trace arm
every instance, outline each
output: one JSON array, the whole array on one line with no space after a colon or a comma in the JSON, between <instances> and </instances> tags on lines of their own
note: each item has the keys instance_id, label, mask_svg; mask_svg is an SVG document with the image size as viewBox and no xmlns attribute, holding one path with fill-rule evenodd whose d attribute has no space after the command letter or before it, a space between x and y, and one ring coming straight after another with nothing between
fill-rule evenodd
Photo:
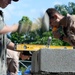
<instances>
[{"instance_id":1,"label":"arm","mask_svg":"<svg viewBox=\"0 0 75 75\"><path fill-rule=\"evenodd\" d=\"M10 42L7 46L8 49L13 50L14 50L15 46L16 45L12 42Z\"/></svg>"},{"instance_id":2,"label":"arm","mask_svg":"<svg viewBox=\"0 0 75 75\"><path fill-rule=\"evenodd\" d=\"M1 31L0 29L0 34L4 34L9 32L13 32L17 31L18 27L18 24L13 24L15 25L9 26L5 25Z\"/></svg>"},{"instance_id":3,"label":"arm","mask_svg":"<svg viewBox=\"0 0 75 75\"><path fill-rule=\"evenodd\" d=\"M58 31L58 28L57 27L53 27L52 31L54 38L55 38L59 39L61 35Z\"/></svg>"},{"instance_id":4,"label":"arm","mask_svg":"<svg viewBox=\"0 0 75 75\"><path fill-rule=\"evenodd\" d=\"M11 50L14 50L15 48L15 44L9 39L8 40L7 35L5 39L6 41L6 47ZM15 50L15 51L16 51L17 50Z\"/></svg>"},{"instance_id":5,"label":"arm","mask_svg":"<svg viewBox=\"0 0 75 75\"><path fill-rule=\"evenodd\" d=\"M72 44L69 39L69 38L64 35L63 36L58 32L58 28L54 27L52 30L53 36L56 38L61 40L61 38L63 39L62 40L70 44L71 46ZM61 36L62 36L63 37L61 37Z\"/></svg>"}]
</instances>

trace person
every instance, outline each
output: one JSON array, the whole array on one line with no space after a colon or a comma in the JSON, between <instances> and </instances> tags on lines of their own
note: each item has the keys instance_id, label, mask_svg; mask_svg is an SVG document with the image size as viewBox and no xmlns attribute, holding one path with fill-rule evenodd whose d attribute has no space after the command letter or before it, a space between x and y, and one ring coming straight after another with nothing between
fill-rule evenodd
<instances>
[{"instance_id":1,"label":"person","mask_svg":"<svg viewBox=\"0 0 75 75\"><path fill-rule=\"evenodd\" d=\"M19 59L24 60L28 59L32 56L27 52L19 52L8 49L7 50L7 75L18 75L19 67Z\"/></svg>"},{"instance_id":2,"label":"person","mask_svg":"<svg viewBox=\"0 0 75 75\"><path fill-rule=\"evenodd\" d=\"M0 9L0 37L1 35L1 34L5 34L9 32L14 32L18 30L19 26L18 24L13 24L15 25L9 26L5 25L4 20L3 16L4 18L3 13ZM11 1L12 1L16 2L20 0L0 0L0 7L3 8L7 7L10 3L11 5ZM9 43L8 41L9 45L7 43L7 47L10 49L14 50L14 43L12 42ZM7 37L6 39L8 40ZM0 38L1 40L1 36ZM1 42L0 41L0 43L1 43Z\"/></svg>"},{"instance_id":3,"label":"person","mask_svg":"<svg viewBox=\"0 0 75 75\"><path fill-rule=\"evenodd\" d=\"M7 75L18 75L19 63L19 58L20 52L15 51L8 49L7 50L7 56L6 54L7 60Z\"/></svg>"},{"instance_id":4,"label":"person","mask_svg":"<svg viewBox=\"0 0 75 75\"><path fill-rule=\"evenodd\" d=\"M67 14L68 15L64 16L57 11L56 9L52 8L48 8L46 11L47 19L48 19L48 23L46 23L50 25L49 26L52 30L53 36L58 39L62 40L69 43L71 46L75 46L75 15L71 15ZM45 18L46 20L46 17L44 17Z\"/></svg>"},{"instance_id":5,"label":"person","mask_svg":"<svg viewBox=\"0 0 75 75\"><path fill-rule=\"evenodd\" d=\"M8 47L10 49L14 50L14 48L15 44L8 39L5 34L9 32L13 32L17 31L19 26L18 25L14 25L10 27L6 25L5 26L4 19L4 18L2 10L0 10L0 75L6 75L6 68L7 70L6 63L6 48ZM0 7L3 8L7 7L10 3L11 5L11 1L13 1L17 2L19 0L0 0Z\"/></svg>"}]
</instances>

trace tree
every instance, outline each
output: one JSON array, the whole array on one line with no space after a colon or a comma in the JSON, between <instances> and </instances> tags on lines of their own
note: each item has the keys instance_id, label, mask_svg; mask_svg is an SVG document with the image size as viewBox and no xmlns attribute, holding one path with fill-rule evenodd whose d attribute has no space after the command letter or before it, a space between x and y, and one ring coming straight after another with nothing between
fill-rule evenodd
<instances>
[{"instance_id":1,"label":"tree","mask_svg":"<svg viewBox=\"0 0 75 75\"><path fill-rule=\"evenodd\" d=\"M57 9L61 14L65 16L67 13L71 14L75 14L75 3L71 2L69 2L68 5L55 5L55 9Z\"/></svg>"}]
</instances>

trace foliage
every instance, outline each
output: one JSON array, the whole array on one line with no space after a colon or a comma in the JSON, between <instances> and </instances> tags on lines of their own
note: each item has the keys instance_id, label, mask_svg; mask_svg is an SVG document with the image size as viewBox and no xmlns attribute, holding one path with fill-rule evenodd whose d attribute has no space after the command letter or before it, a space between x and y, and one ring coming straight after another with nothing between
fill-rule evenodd
<instances>
[{"instance_id":1,"label":"foliage","mask_svg":"<svg viewBox=\"0 0 75 75\"><path fill-rule=\"evenodd\" d=\"M22 43L24 39L24 34L18 34L16 31L15 33L11 33L11 37L10 38L12 42L17 43Z\"/></svg>"},{"instance_id":2,"label":"foliage","mask_svg":"<svg viewBox=\"0 0 75 75\"><path fill-rule=\"evenodd\" d=\"M71 14L75 14L75 3L71 2L69 2L68 5L55 5L55 9L57 9L62 15L66 15L67 13Z\"/></svg>"},{"instance_id":3,"label":"foliage","mask_svg":"<svg viewBox=\"0 0 75 75\"><path fill-rule=\"evenodd\" d=\"M22 71L22 75L24 75L24 73L26 69L26 68L21 66L20 71Z\"/></svg>"}]
</instances>

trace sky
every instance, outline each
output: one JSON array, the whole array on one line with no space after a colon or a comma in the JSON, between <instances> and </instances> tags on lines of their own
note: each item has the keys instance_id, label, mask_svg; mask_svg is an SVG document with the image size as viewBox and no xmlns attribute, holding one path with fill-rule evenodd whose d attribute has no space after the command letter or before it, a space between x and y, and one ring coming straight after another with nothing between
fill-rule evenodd
<instances>
[{"instance_id":1,"label":"sky","mask_svg":"<svg viewBox=\"0 0 75 75\"><path fill-rule=\"evenodd\" d=\"M43 15L46 9L50 8L54 8L54 5L58 4L62 5L63 4L68 5L68 2L75 2L74 0L20 0L17 2L13 2L12 0L12 3L8 5L5 9L1 9L0 7L0 9L3 10L4 14L4 18L6 25L13 25L14 23L18 23L19 19L20 21L22 17L25 16L29 17L30 20L33 21Z\"/></svg>"}]
</instances>

